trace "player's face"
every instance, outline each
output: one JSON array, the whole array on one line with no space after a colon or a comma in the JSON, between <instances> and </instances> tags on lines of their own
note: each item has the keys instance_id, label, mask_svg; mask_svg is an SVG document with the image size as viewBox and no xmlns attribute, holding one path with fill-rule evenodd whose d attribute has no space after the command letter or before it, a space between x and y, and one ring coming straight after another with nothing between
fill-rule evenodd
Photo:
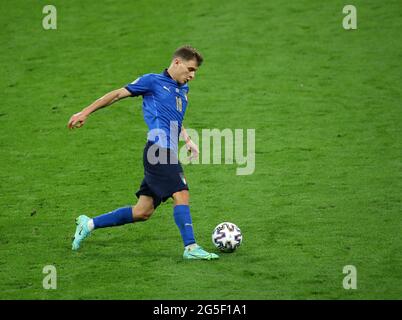
<instances>
[{"instance_id":1,"label":"player's face","mask_svg":"<svg viewBox=\"0 0 402 320\"><path fill-rule=\"evenodd\" d=\"M197 71L198 67L197 61L195 60L191 60L187 61L182 59L177 59L177 61L175 61L177 69L176 77L176 81L183 84L188 82L195 78L195 72Z\"/></svg>"}]
</instances>

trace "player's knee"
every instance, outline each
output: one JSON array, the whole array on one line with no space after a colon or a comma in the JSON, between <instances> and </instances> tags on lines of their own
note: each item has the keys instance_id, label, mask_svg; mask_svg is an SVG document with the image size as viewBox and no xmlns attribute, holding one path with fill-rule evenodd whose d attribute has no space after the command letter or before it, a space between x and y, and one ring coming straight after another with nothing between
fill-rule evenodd
<instances>
[{"instance_id":1,"label":"player's knee","mask_svg":"<svg viewBox=\"0 0 402 320\"><path fill-rule=\"evenodd\" d=\"M147 221L152 215L154 211L154 209L152 208L147 208L138 206L134 206L133 209L133 215L134 221Z\"/></svg>"},{"instance_id":2,"label":"player's knee","mask_svg":"<svg viewBox=\"0 0 402 320\"><path fill-rule=\"evenodd\" d=\"M183 190L178 192L177 192L173 194L174 202L175 205L188 205L189 203L189 191L187 190Z\"/></svg>"},{"instance_id":3,"label":"player's knee","mask_svg":"<svg viewBox=\"0 0 402 320\"><path fill-rule=\"evenodd\" d=\"M142 214L142 220L145 221L149 219L152 215L154 211L153 209L147 209L149 210L144 210Z\"/></svg>"}]
</instances>

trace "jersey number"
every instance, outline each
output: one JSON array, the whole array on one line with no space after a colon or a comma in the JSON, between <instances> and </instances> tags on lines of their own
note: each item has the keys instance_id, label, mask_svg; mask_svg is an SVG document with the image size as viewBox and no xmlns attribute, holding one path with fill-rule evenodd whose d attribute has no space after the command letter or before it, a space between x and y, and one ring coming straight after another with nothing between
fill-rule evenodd
<instances>
[{"instance_id":1,"label":"jersey number","mask_svg":"<svg viewBox=\"0 0 402 320\"><path fill-rule=\"evenodd\" d=\"M176 96L176 105L177 111L182 112L182 101L180 97Z\"/></svg>"}]
</instances>

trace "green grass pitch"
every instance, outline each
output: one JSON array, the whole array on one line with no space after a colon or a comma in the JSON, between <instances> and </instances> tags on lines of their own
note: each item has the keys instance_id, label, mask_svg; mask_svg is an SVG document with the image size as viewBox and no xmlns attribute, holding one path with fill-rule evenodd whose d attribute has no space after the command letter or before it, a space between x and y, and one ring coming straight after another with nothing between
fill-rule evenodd
<instances>
[{"instance_id":1,"label":"green grass pitch","mask_svg":"<svg viewBox=\"0 0 402 320\"><path fill-rule=\"evenodd\" d=\"M342 26L344 1L171 1L51 1L57 7L57 30L42 29L43 9L47 1L1 1L0 92L1 167L0 218L0 299L400 299L402 295L402 152L401 112L402 6L400 1L352 1L357 10L357 30L344 30ZM253 175L236 176L237 165L186 165L184 169L190 186L192 213L196 238L205 249L214 251L210 238L213 228L222 221L233 221L243 230L244 242L236 253L221 255L220 261L183 261L180 235L172 217L172 200L160 207L148 222L97 231L85 241L80 252L71 252L71 238L75 230L74 219L81 213L93 216L136 202L134 195L143 177L142 152L146 137L146 127L142 119L141 98L127 99L93 114L81 130L68 131L66 125L70 116L107 92L122 87L144 73L161 72L168 64L174 48L189 42L203 53L205 60L190 88L189 105L184 124L192 129L256 129L256 167ZM45 290L42 284L46 264L57 268L57 290ZM345 265L354 265L357 271L357 289L345 290L343 284Z\"/></svg>"}]
</instances>

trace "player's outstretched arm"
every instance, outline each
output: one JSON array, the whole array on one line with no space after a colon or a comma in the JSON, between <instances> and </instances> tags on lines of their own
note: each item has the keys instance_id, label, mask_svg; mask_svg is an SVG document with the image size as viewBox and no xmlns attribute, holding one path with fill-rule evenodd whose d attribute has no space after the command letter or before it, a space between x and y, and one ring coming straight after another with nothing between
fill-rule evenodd
<instances>
[{"instance_id":1,"label":"player's outstretched arm","mask_svg":"<svg viewBox=\"0 0 402 320\"><path fill-rule=\"evenodd\" d=\"M75 114L71 117L68 123L68 129L78 128L82 127L89 115L97 110L110 105L117 101L132 95L128 90L124 88L119 88L121 89L114 90L108 93L95 101L90 105L82 110L82 111Z\"/></svg>"}]
</instances>

